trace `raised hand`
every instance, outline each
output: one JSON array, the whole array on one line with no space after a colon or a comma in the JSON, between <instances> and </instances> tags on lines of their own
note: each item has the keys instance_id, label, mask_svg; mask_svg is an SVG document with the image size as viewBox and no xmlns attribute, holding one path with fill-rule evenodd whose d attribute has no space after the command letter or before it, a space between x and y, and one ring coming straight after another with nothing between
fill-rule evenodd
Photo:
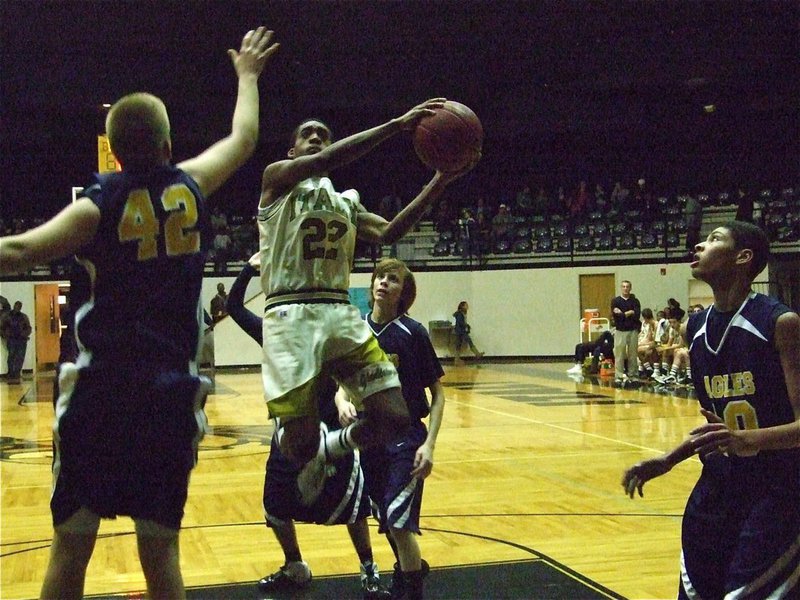
<instances>
[{"instance_id":1,"label":"raised hand","mask_svg":"<svg viewBox=\"0 0 800 600\"><path fill-rule=\"evenodd\" d=\"M421 118L435 114L435 110L443 107L447 98L432 98L416 106L397 119L401 129L406 130L411 130Z\"/></svg>"},{"instance_id":2,"label":"raised hand","mask_svg":"<svg viewBox=\"0 0 800 600\"><path fill-rule=\"evenodd\" d=\"M268 59L276 52L280 45L276 43L271 43L274 32L262 26L254 30L248 31L243 37L240 50L229 49L228 52L238 76L249 74L257 76L261 73Z\"/></svg>"}]
</instances>

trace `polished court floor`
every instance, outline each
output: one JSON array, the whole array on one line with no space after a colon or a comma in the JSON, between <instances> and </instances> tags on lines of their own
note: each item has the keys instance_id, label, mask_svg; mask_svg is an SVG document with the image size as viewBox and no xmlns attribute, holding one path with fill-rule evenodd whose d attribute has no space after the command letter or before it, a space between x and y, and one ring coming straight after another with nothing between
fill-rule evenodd
<instances>
[{"instance_id":1,"label":"polished court floor","mask_svg":"<svg viewBox=\"0 0 800 600\"><path fill-rule=\"evenodd\" d=\"M567 363L488 363L445 368L446 410L436 450L434 472L426 482L420 544L436 578L457 569L488 568L544 561L549 570L578 582L588 597L659 599L676 596L680 547L680 518L687 495L701 468L698 459L686 461L646 487L644 499L629 500L623 493L619 481L625 467L676 445L701 419L697 402L687 388L616 389L606 380L575 381L566 376ZM284 556L263 522L261 491L272 426L267 419L258 375L253 369L217 371L215 393L208 399L207 412L214 431L202 441L199 464L193 473L181 541L181 564L189 592L214 589L203 597L226 597L225 589L239 589L237 597L260 598L253 582L280 566ZM14 387L0 382L0 475L2 486L0 521L0 598L37 598L52 536L48 505L51 481L52 374L45 374ZM102 522L98 543L87 573L86 594L138 596L144 588L130 519ZM344 527L297 526L303 554L317 578L348 574L356 595L358 563ZM437 598L551 597L541 577L533 575L521 582L523 593L507 594L487 577L450 578L448 587L438 587ZM385 572L394 561L387 543L372 529L376 560Z\"/></svg>"}]
</instances>

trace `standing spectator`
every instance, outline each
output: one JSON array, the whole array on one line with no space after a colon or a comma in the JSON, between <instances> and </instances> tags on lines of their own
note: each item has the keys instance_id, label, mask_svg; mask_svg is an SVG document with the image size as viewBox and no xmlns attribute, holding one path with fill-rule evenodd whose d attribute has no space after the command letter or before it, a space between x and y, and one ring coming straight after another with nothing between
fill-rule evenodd
<instances>
[{"instance_id":1,"label":"standing spectator","mask_svg":"<svg viewBox=\"0 0 800 600\"><path fill-rule=\"evenodd\" d=\"M213 242L213 250L215 269L217 272L224 273L227 269L227 264L230 254L232 240L227 228L220 228L216 233Z\"/></svg>"},{"instance_id":2,"label":"standing spectator","mask_svg":"<svg viewBox=\"0 0 800 600\"><path fill-rule=\"evenodd\" d=\"M28 316L21 311L22 302L16 300L12 310L5 315L0 326L0 334L5 342L7 349L7 383L12 384L19 384L29 338L32 330Z\"/></svg>"},{"instance_id":3,"label":"standing spectator","mask_svg":"<svg viewBox=\"0 0 800 600\"><path fill-rule=\"evenodd\" d=\"M433 470L435 447L444 411L445 397L444 388L440 380L444 373L425 328L406 314L416 297L416 286L413 275L402 261L388 259L378 264L373 272L370 295L372 310L365 319L381 347L397 366L403 396L410 415L410 424L399 437L388 444L363 451L363 469L369 493L379 525L379 531L386 534L397 561L394 566L391 598L423 599L423 581L430 568L423 559L417 538L420 534L419 524L424 482ZM346 426L355 421L358 415L353 405L337 395L340 422ZM422 421L429 416L429 429ZM427 391L431 398L429 405Z\"/></svg>"},{"instance_id":4,"label":"standing spectator","mask_svg":"<svg viewBox=\"0 0 800 600\"><path fill-rule=\"evenodd\" d=\"M621 283L621 295L614 298L611 303L611 310L615 328L615 383L623 386L631 379L635 378L638 374L638 334L640 327L641 306L639 302L631 292L632 288L631 282L624 279Z\"/></svg>"},{"instance_id":5,"label":"standing spectator","mask_svg":"<svg viewBox=\"0 0 800 600\"><path fill-rule=\"evenodd\" d=\"M217 284L217 294L212 299L210 303L210 308L211 318L214 325L228 314L226 305L227 303L228 296L226 292L224 284L221 282Z\"/></svg>"},{"instance_id":6,"label":"standing spectator","mask_svg":"<svg viewBox=\"0 0 800 600\"><path fill-rule=\"evenodd\" d=\"M686 249L690 254L694 252L694 248L700 241L703 216L703 207L699 200L691 193L685 195L684 215L686 220L687 233L686 234Z\"/></svg>"},{"instance_id":7,"label":"standing spectator","mask_svg":"<svg viewBox=\"0 0 800 600\"><path fill-rule=\"evenodd\" d=\"M454 357L454 363L459 366L464 364L460 357L461 349L464 343L467 343L476 358L484 357L484 353L479 351L472 341L470 334L471 328L467 321L468 303L465 301L461 301L458 306L456 311L453 316L455 320L454 331L456 336Z\"/></svg>"},{"instance_id":8,"label":"standing spectator","mask_svg":"<svg viewBox=\"0 0 800 600\"><path fill-rule=\"evenodd\" d=\"M464 258L473 255L477 224L470 209L464 208L462 211L461 217L458 222L459 228L458 227L459 239L462 245L462 254Z\"/></svg>"},{"instance_id":9,"label":"standing spectator","mask_svg":"<svg viewBox=\"0 0 800 600\"><path fill-rule=\"evenodd\" d=\"M681 537L682 543L678 598L753 598L796 599L800 597L798 540L800 531L800 407L800 316L773 298L752 291L752 282L769 261L769 243L765 233L752 224L734 221L715 229L699 247L691 268L693 277L711 285L715 303L705 311L691 316L683 332L688 343L694 387L705 422L691 430L686 440L662 455L636 464L625 472L621 481L627 495L633 498L636 492L642 497L645 483L668 472L684 460L699 456L703 468L684 509Z\"/></svg>"}]
</instances>

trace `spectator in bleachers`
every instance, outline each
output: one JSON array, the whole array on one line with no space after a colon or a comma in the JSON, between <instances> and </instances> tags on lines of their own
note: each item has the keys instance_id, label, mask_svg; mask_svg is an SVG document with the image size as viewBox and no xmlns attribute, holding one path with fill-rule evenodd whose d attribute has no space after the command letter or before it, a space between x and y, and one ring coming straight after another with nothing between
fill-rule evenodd
<instances>
[{"instance_id":1,"label":"spectator in bleachers","mask_svg":"<svg viewBox=\"0 0 800 600\"><path fill-rule=\"evenodd\" d=\"M227 261L230 255L231 245L232 240L226 228L219 228L216 232L213 242L213 252L214 256L215 270L219 272L225 272L227 267Z\"/></svg>"},{"instance_id":2,"label":"spectator in bleachers","mask_svg":"<svg viewBox=\"0 0 800 600\"><path fill-rule=\"evenodd\" d=\"M737 193L737 209L735 217L735 220L754 223L754 200L753 195L746 190L743 186L739 186Z\"/></svg>"},{"instance_id":3,"label":"spectator in bleachers","mask_svg":"<svg viewBox=\"0 0 800 600\"><path fill-rule=\"evenodd\" d=\"M379 202L378 213L388 221L391 221L402 209L402 204L398 195L390 192L382 197Z\"/></svg>"},{"instance_id":4,"label":"spectator in bleachers","mask_svg":"<svg viewBox=\"0 0 800 600\"><path fill-rule=\"evenodd\" d=\"M587 211L590 200L590 197L586 181L580 181L578 188L569 200L569 207L570 217L576 222L580 222Z\"/></svg>"},{"instance_id":5,"label":"spectator in bleachers","mask_svg":"<svg viewBox=\"0 0 800 600\"><path fill-rule=\"evenodd\" d=\"M609 207L609 201L606 195L605 190L601 183L597 183L595 187L594 196L594 209L605 213Z\"/></svg>"},{"instance_id":6,"label":"spectator in bleachers","mask_svg":"<svg viewBox=\"0 0 800 600\"><path fill-rule=\"evenodd\" d=\"M494 243L504 240L510 240L513 230L513 218L507 204L501 204L498 209L498 213L492 218L492 234Z\"/></svg>"},{"instance_id":7,"label":"spectator in bleachers","mask_svg":"<svg viewBox=\"0 0 800 600\"><path fill-rule=\"evenodd\" d=\"M546 216L550 214L551 210L551 200L544 187L540 187L536 196L533 201L532 210L533 214L536 215Z\"/></svg>"},{"instance_id":8,"label":"spectator in bleachers","mask_svg":"<svg viewBox=\"0 0 800 600\"><path fill-rule=\"evenodd\" d=\"M610 197L611 206L619 212L624 212L627 208L628 198L630 193L628 189L624 187L620 180L615 183L615 184Z\"/></svg>"},{"instance_id":9,"label":"spectator in bleachers","mask_svg":"<svg viewBox=\"0 0 800 600\"><path fill-rule=\"evenodd\" d=\"M684 217L686 221L687 232L686 233L686 249L689 253L693 253L695 247L700 241L701 230L703 217L703 207L694 193L687 193L684 197L685 201L684 212Z\"/></svg>"},{"instance_id":10,"label":"spectator in bleachers","mask_svg":"<svg viewBox=\"0 0 800 600\"><path fill-rule=\"evenodd\" d=\"M531 216L533 208L533 199L530 187L526 184L516 195L515 214L527 218Z\"/></svg>"}]
</instances>

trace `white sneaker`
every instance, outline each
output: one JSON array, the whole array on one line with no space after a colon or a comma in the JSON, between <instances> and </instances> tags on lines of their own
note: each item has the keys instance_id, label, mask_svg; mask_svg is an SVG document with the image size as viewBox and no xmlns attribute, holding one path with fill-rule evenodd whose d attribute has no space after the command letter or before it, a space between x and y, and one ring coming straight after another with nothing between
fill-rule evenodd
<instances>
[{"instance_id":1,"label":"white sneaker","mask_svg":"<svg viewBox=\"0 0 800 600\"><path fill-rule=\"evenodd\" d=\"M582 366L580 363L576 363L573 367L569 368L566 372L572 374L578 374L582 373Z\"/></svg>"}]
</instances>

